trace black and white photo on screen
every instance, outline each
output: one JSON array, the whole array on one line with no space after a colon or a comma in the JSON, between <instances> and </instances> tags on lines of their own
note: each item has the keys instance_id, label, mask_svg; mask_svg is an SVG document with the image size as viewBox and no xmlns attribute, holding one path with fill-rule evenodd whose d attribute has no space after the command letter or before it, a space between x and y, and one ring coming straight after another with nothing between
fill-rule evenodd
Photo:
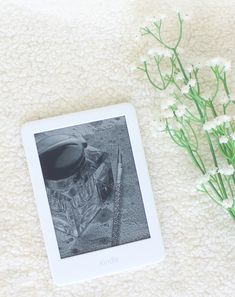
<instances>
[{"instance_id":1,"label":"black and white photo on screen","mask_svg":"<svg viewBox=\"0 0 235 297\"><path fill-rule=\"evenodd\" d=\"M48 200L59 251L61 258L65 258L149 238L150 236L138 178L129 137L125 116L111 118L44 132L36 133L35 139Z\"/></svg>"}]
</instances>

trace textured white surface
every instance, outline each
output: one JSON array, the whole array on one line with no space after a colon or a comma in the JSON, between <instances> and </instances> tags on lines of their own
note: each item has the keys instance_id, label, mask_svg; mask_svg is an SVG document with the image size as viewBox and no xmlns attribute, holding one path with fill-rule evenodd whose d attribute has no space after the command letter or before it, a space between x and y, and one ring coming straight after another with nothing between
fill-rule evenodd
<instances>
[{"instance_id":1,"label":"textured white surface","mask_svg":"<svg viewBox=\"0 0 235 297\"><path fill-rule=\"evenodd\" d=\"M168 35L173 38L177 32L174 25L175 11L178 8L193 15L191 21L187 24L184 42L184 55L186 62L197 56L208 58L219 55L234 59L235 37L235 1L210 0L206 1L166 0L149 1L75 0L64 1L22 0L14 1L0 0L0 56L1 144L0 148L1 162L0 172L1 182L1 200L0 217L1 221L0 258L0 296L53 296L58 297L87 296L140 296L183 297L194 296L233 297L235 290L234 274L235 270L235 226L233 221L219 208L202 196L193 193L191 189L198 174L182 151L161 134L153 136L150 132L154 124L154 115L152 107L153 98L157 96L146 83L130 71L130 65L136 62L143 53L147 52L148 46L144 40L135 37L138 33L138 28L144 21L144 17L160 13L168 14ZM82 284L58 288L52 284L46 255L20 137L20 128L25 121L116 103L129 100L136 106L163 234L168 258L158 266L107 277Z\"/></svg>"}]
</instances>

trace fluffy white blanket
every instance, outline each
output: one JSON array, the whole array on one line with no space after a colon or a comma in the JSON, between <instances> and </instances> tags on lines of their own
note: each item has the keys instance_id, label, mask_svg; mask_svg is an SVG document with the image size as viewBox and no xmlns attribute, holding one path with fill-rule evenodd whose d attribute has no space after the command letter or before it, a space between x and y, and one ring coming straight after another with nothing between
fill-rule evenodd
<instances>
[{"instance_id":1,"label":"fluffy white blanket","mask_svg":"<svg viewBox=\"0 0 235 297\"><path fill-rule=\"evenodd\" d=\"M162 13L167 15L167 24L166 32L171 39L175 38L177 32L175 11L182 8L193 17L186 25L186 32L183 44L185 61L199 57L207 58L219 55L234 59L235 40L234 36L235 22L235 1L217 0L198 1L178 0L118 0L34 0L0 0L0 90L1 110L0 114L1 194L0 211L1 227L1 258L0 296L54 296L58 297L101 296L136 296L187 297L191 296L232 297L235 293L235 224L224 211L203 196L196 194L193 190L198 173L184 153L178 148L164 135L153 133L154 119L159 113L152 108L154 98L159 97L138 74L132 72L131 65L139 61L139 57L146 53L150 44L143 38L138 38L139 28L145 21L145 17ZM20 127L27 121L125 101L130 101L136 106L165 244L167 255L166 260L157 266L142 268L135 272L124 273L95 280L83 284L57 288L52 283L49 268L20 136Z\"/></svg>"}]
</instances>

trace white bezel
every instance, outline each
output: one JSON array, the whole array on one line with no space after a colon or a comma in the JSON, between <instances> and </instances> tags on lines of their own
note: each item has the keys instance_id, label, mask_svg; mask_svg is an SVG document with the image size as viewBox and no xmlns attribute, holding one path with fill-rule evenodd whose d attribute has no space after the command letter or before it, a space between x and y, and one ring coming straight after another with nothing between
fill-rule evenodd
<instances>
[{"instance_id":1,"label":"white bezel","mask_svg":"<svg viewBox=\"0 0 235 297\"><path fill-rule=\"evenodd\" d=\"M163 259L165 254L152 191L141 138L135 111L132 105L128 103L124 103L116 105L49 118L35 121L25 124L22 129L23 142L26 154L28 165L42 229L52 275L54 282L58 285L81 281L133 268L142 265L156 263ZM150 234L150 238L88 253L62 259L60 257L49 205L37 150L34 134L45 131L57 129L115 117L125 116L137 172Z\"/></svg>"}]
</instances>

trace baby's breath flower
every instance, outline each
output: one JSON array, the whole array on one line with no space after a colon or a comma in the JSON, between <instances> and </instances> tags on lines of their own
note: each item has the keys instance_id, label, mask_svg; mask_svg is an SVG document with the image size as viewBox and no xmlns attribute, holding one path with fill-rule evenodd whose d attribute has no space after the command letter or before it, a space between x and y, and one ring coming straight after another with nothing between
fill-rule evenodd
<instances>
[{"instance_id":1,"label":"baby's breath flower","mask_svg":"<svg viewBox=\"0 0 235 297\"><path fill-rule=\"evenodd\" d=\"M194 87L196 84L196 80L195 79L191 79L188 81L188 85L191 87Z\"/></svg>"},{"instance_id":2,"label":"baby's breath flower","mask_svg":"<svg viewBox=\"0 0 235 297\"><path fill-rule=\"evenodd\" d=\"M187 94L189 92L190 88L190 87L194 87L196 84L196 80L192 79L190 79L187 84L188 85L184 85L181 90L182 95L183 94Z\"/></svg>"},{"instance_id":3,"label":"baby's breath flower","mask_svg":"<svg viewBox=\"0 0 235 297\"><path fill-rule=\"evenodd\" d=\"M232 118L228 115L223 115L219 116L214 119L216 122L218 126L223 124L226 123L230 122Z\"/></svg>"},{"instance_id":4,"label":"baby's breath flower","mask_svg":"<svg viewBox=\"0 0 235 297\"><path fill-rule=\"evenodd\" d=\"M177 111L176 109L175 113L177 117L181 117L185 115L187 107L185 105L181 104L182 105L177 106Z\"/></svg>"},{"instance_id":5,"label":"baby's breath flower","mask_svg":"<svg viewBox=\"0 0 235 297\"><path fill-rule=\"evenodd\" d=\"M229 209L235 210L235 198L232 185L235 174L235 161L232 155L235 144L235 133L234 129L235 119L235 114L229 117L228 112L232 111L232 104L235 104L235 96L227 92L231 90L226 79L226 72L230 71L231 67L231 62L221 57L214 58L209 62L202 61L202 63L197 64L198 59L195 59L187 65L192 65L186 68L180 55L184 52L180 47L182 28L184 21L189 17L181 12L178 16L180 33L176 39L174 47L161 39L162 21L166 18L163 14L155 18L146 18L150 22L151 29L155 29L156 36L161 48L153 48L149 49L147 57L142 57L140 62L149 63L155 59L156 70L158 73L158 79L150 77L154 74L145 67L138 67L146 74L149 81L156 89L165 91L157 95L157 98L165 99L160 106L162 114L159 124L155 123L149 127L153 135L157 135L156 131L163 131L168 132L169 136L179 145L190 151L190 155L193 160L195 165L204 173L201 178L197 181L197 188L215 200L228 212L235 218L235 213ZM211 93L209 88L205 88L197 78L197 73L200 77L200 69L205 66L209 66L215 76L216 84L216 93ZM208 132L204 137L207 141L210 151L210 156L201 156L199 151L194 152L199 144L201 134L197 133L198 124L203 125L203 129ZM145 25L142 29L142 36L151 33L150 29ZM214 160L215 167L207 170L209 161ZM163 71L159 66L160 63L164 64ZM146 116L146 121L149 121L149 116ZM216 136L217 143L213 144ZM218 168L216 159L220 165ZM200 92L205 89L204 94ZM210 132L214 133L211 135L207 134ZM214 118L212 115L219 115ZM190 102L186 100L191 98ZM228 94L226 99L225 93Z\"/></svg>"},{"instance_id":6,"label":"baby's breath flower","mask_svg":"<svg viewBox=\"0 0 235 297\"><path fill-rule=\"evenodd\" d=\"M234 140L235 142L235 132L233 132L230 136L232 140Z\"/></svg>"},{"instance_id":7,"label":"baby's breath flower","mask_svg":"<svg viewBox=\"0 0 235 297\"><path fill-rule=\"evenodd\" d=\"M224 64L224 71L227 72L231 70L231 62L230 61L226 61Z\"/></svg>"},{"instance_id":8,"label":"baby's breath flower","mask_svg":"<svg viewBox=\"0 0 235 297\"><path fill-rule=\"evenodd\" d=\"M229 198L222 201L222 206L226 209L233 207L234 200L231 198Z\"/></svg>"},{"instance_id":9,"label":"baby's breath flower","mask_svg":"<svg viewBox=\"0 0 235 297\"><path fill-rule=\"evenodd\" d=\"M151 56L155 56L158 54L159 50L159 49L156 48L152 48L148 50L148 54Z\"/></svg>"},{"instance_id":10,"label":"baby's breath flower","mask_svg":"<svg viewBox=\"0 0 235 297\"><path fill-rule=\"evenodd\" d=\"M169 118L173 118L174 116L174 114L172 110L168 109L166 110L164 110L162 114L163 118L165 119Z\"/></svg>"},{"instance_id":11,"label":"baby's breath flower","mask_svg":"<svg viewBox=\"0 0 235 297\"><path fill-rule=\"evenodd\" d=\"M218 170L218 172L226 176L230 176L233 175L234 171L234 169L232 165L228 165L224 167L219 167Z\"/></svg>"},{"instance_id":12,"label":"baby's breath flower","mask_svg":"<svg viewBox=\"0 0 235 297\"><path fill-rule=\"evenodd\" d=\"M196 188L200 190L202 187L204 185L208 183L210 179L210 175L208 174L203 175L202 177L197 180L196 184Z\"/></svg>"},{"instance_id":13,"label":"baby's breath flower","mask_svg":"<svg viewBox=\"0 0 235 297\"><path fill-rule=\"evenodd\" d=\"M162 21L166 19L166 15L164 14L160 14L158 17L158 19Z\"/></svg>"},{"instance_id":14,"label":"baby's breath flower","mask_svg":"<svg viewBox=\"0 0 235 297\"><path fill-rule=\"evenodd\" d=\"M223 67L224 71L226 72L231 70L231 62L224 59L225 58L219 57L215 57L217 58L213 58L210 62L209 65L212 67L217 67L215 66L222 67Z\"/></svg>"},{"instance_id":15,"label":"baby's breath flower","mask_svg":"<svg viewBox=\"0 0 235 297\"><path fill-rule=\"evenodd\" d=\"M219 139L220 144L225 144L229 141L228 137L224 136L221 136Z\"/></svg>"},{"instance_id":16,"label":"baby's breath flower","mask_svg":"<svg viewBox=\"0 0 235 297\"><path fill-rule=\"evenodd\" d=\"M184 79L182 74L180 73L178 73L175 77L176 80L178 81L182 81Z\"/></svg>"},{"instance_id":17,"label":"baby's breath flower","mask_svg":"<svg viewBox=\"0 0 235 297\"><path fill-rule=\"evenodd\" d=\"M211 130L216 128L221 125L230 122L232 118L230 116L226 115L222 115L220 116L219 116L210 121L208 121L203 125L203 129L206 131L210 132Z\"/></svg>"},{"instance_id":18,"label":"baby's breath flower","mask_svg":"<svg viewBox=\"0 0 235 297\"><path fill-rule=\"evenodd\" d=\"M219 57L214 57L216 58L211 59L209 63L209 65L213 67L218 66L223 66L224 61L223 58Z\"/></svg>"},{"instance_id":19,"label":"baby's breath flower","mask_svg":"<svg viewBox=\"0 0 235 297\"><path fill-rule=\"evenodd\" d=\"M212 131L211 130L216 128L216 122L212 120L213 121L208 121L203 125L203 129L208 132Z\"/></svg>"},{"instance_id":20,"label":"baby's breath flower","mask_svg":"<svg viewBox=\"0 0 235 297\"><path fill-rule=\"evenodd\" d=\"M189 85L184 85L181 90L181 92L184 96L184 94L188 94L190 88Z\"/></svg>"},{"instance_id":21,"label":"baby's breath flower","mask_svg":"<svg viewBox=\"0 0 235 297\"><path fill-rule=\"evenodd\" d=\"M208 170L208 174L211 176L213 176L217 174L218 172L218 168L215 168Z\"/></svg>"},{"instance_id":22,"label":"baby's breath flower","mask_svg":"<svg viewBox=\"0 0 235 297\"><path fill-rule=\"evenodd\" d=\"M147 57L143 56L141 57L140 58L140 62L143 63L147 61L149 59Z\"/></svg>"},{"instance_id":23,"label":"baby's breath flower","mask_svg":"<svg viewBox=\"0 0 235 297\"><path fill-rule=\"evenodd\" d=\"M174 105L176 102L175 98L169 98L165 100L164 101L160 106L161 110L166 110L170 107Z\"/></svg>"}]
</instances>

